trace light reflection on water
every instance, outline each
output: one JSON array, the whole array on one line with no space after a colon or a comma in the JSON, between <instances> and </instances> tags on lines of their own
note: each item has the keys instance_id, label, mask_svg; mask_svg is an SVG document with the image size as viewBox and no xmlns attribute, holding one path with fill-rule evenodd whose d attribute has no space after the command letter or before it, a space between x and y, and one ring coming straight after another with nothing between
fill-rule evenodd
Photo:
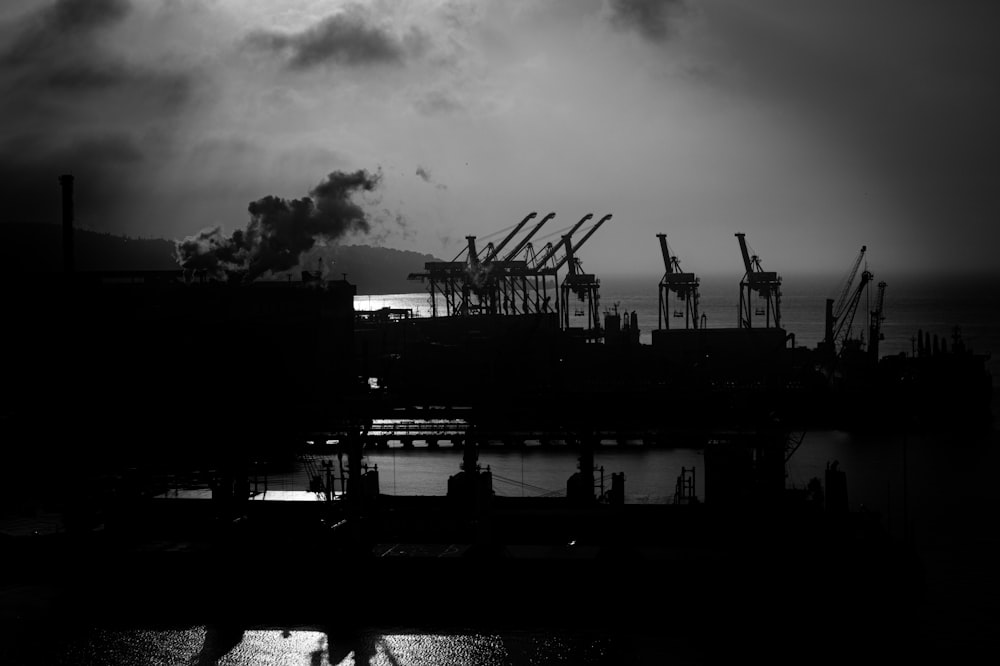
<instances>
[{"instance_id":1,"label":"light reflection on water","mask_svg":"<svg viewBox=\"0 0 1000 666\"><path fill-rule=\"evenodd\" d=\"M166 630L100 629L88 631L85 636L60 646L57 642L42 646L23 663L48 663L113 666L140 664L151 666L186 664L197 666L269 666L273 665L344 666L407 666L480 664L484 665L531 664L538 665L574 663L591 664L602 663L615 647L611 638L577 633L507 631L495 634L469 633L403 633L347 632L291 629L291 630L200 627ZM57 649L58 655L45 653Z\"/></svg>"}]
</instances>

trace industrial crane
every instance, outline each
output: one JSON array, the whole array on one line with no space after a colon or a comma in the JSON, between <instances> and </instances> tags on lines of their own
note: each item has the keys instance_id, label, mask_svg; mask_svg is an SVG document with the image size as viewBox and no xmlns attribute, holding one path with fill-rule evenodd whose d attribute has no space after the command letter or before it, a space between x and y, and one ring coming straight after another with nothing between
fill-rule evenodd
<instances>
[{"instance_id":1,"label":"industrial crane","mask_svg":"<svg viewBox=\"0 0 1000 666\"><path fill-rule=\"evenodd\" d=\"M523 308L527 309L526 261L513 259L527 242L555 213L550 213L509 253L501 260L496 259L516 235L538 213L532 212L527 216L496 246L490 245L481 253L476 249L476 236L466 236L467 244L450 262L425 262L425 272L410 274L409 279L428 281L433 317L438 316L438 295L443 297L447 315L498 314L503 303L508 310L513 300L514 285L511 276L516 274L521 280Z\"/></svg>"},{"instance_id":2,"label":"industrial crane","mask_svg":"<svg viewBox=\"0 0 1000 666\"><path fill-rule=\"evenodd\" d=\"M555 217L556 213L550 212L521 239L514 248L500 262L508 268L504 272L505 278L500 285L504 300L516 313L518 289L520 287L521 309L522 313L531 312L533 295L533 306L536 313L548 312L548 278L532 268L535 254L530 242L531 238L550 220ZM521 260L516 260L523 250L526 256Z\"/></svg>"},{"instance_id":3,"label":"industrial crane","mask_svg":"<svg viewBox=\"0 0 1000 666\"><path fill-rule=\"evenodd\" d=\"M836 302L832 299L827 299L825 317L825 343L830 352L834 351L835 347L834 343L835 339L834 329L839 329L842 324L848 303L848 295L866 252L866 246L862 246L843 284L839 297Z\"/></svg>"},{"instance_id":4,"label":"industrial crane","mask_svg":"<svg viewBox=\"0 0 1000 666\"><path fill-rule=\"evenodd\" d=\"M669 329L669 292L674 292L680 301L685 302L685 328L698 328L698 306L699 294L698 290L699 278L692 273L681 272L679 259L671 253L666 240L666 234L656 234L659 240L665 268L665 272L659 284L659 329Z\"/></svg>"},{"instance_id":5,"label":"industrial crane","mask_svg":"<svg viewBox=\"0 0 1000 666\"><path fill-rule=\"evenodd\" d=\"M569 263L569 275L563 286L562 302L568 300L567 291L572 291L583 300L589 300L594 314L591 318L592 328L600 329L596 313L598 282L594 276L583 273L575 254L612 215L605 215L575 244L571 236L594 216L586 214L555 245L549 244L537 255L529 242L548 221L556 216L551 212L541 220L506 253L506 249L537 213L533 212L526 216L497 244L489 243L483 251L477 249L476 236L466 236L466 246L449 262L425 262L425 272L411 274L409 278L428 282L432 306L432 316L438 316L438 296L443 297L446 315L551 313L548 292L549 277L555 280L555 290L559 290L558 269ZM555 257L562 248L565 254L557 261ZM567 323L565 310L562 322Z\"/></svg>"},{"instance_id":6,"label":"industrial crane","mask_svg":"<svg viewBox=\"0 0 1000 666\"><path fill-rule=\"evenodd\" d=\"M765 315L765 327L770 329L772 314L775 328L780 328L780 289L781 279L776 272L763 271L758 256L749 252L744 233L736 233L740 246L746 272L740 283L740 312L738 320L738 328L752 328L752 314ZM765 308L752 310L752 292L756 292L765 302Z\"/></svg>"},{"instance_id":7,"label":"industrial crane","mask_svg":"<svg viewBox=\"0 0 1000 666\"><path fill-rule=\"evenodd\" d=\"M861 274L861 278L856 288L848 300L833 332L833 341L841 340L841 352L843 352L844 343L849 339L857 308L862 294L873 277L872 273L865 269Z\"/></svg>"},{"instance_id":8,"label":"industrial crane","mask_svg":"<svg viewBox=\"0 0 1000 666\"><path fill-rule=\"evenodd\" d=\"M599 281L594 274L583 273L580 261L576 254L586 242L613 215L609 214L601 218L584 236L580 241L574 244L572 240L572 233L564 235L560 244L565 246L565 255L550 269L554 275L562 265L566 264L568 273L561 286L560 293L560 308L563 328L569 328L569 292L575 294L579 300L588 302L588 329L596 333L600 332L601 328L599 312ZM589 215L584 219L590 219Z\"/></svg>"}]
</instances>

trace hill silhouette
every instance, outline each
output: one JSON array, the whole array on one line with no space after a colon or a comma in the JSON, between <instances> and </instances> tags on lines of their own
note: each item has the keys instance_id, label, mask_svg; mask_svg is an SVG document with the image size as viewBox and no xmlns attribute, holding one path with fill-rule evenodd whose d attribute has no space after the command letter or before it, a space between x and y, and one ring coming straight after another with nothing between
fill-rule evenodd
<instances>
[{"instance_id":1,"label":"hill silhouette","mask_svg":"<svg viewBox=\"0 0 1000 666\"><path fill-rule=\"evenodd\" d=\"M406 280L409 273L422 271L425 261L440 261L432 255L364 245L337 245L325 247L318 247L303 255L301 265L294 270L294 275L303 269L315 270L321 257L331 277L347 273L347 279L356 285L359 295L399 293L422 291L422 284ZM174 256L175 245L173 240L154 238L136 238L80 229L75 229L75 264L79 271L114 271L177 270L179 266ZM57 272L62 270L62 255L61 228L58 224L3 224L4 242L0 244L0 264L5 272Z\"/></svg>"}]
</instances>

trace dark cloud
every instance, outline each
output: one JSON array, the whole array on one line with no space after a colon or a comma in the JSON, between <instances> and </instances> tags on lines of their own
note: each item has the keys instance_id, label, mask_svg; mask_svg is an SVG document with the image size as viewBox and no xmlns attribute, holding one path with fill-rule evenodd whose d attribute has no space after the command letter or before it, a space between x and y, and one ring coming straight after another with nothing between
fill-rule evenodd
<instances>
[{"instance_id":1,"label":"dark cloud","mask_svg":"<svg viewBox=\"0 0 1000 666\"><path fill-rule=\"evenodd\" d=\"M147 153L168 150L168 132L163 129L188 105L197 78L194 72L165 69L154 63L147 65L131 62L113 50L110 33L129 19L132 5L124 0L60 0L0 24L0 46L0 148L0 182L4 183L3 221L23 222L58 222L58 174L72 172L77 178L78 219L82 225L121 226L129 224L128 208L134 204L140 190L160 165L144 158Z\"/></svg>"},{"instance_id":2,"label":"dark cloud","mask_svg":"<svg viewBox=\"0 0 1000 666\"><path fill-rule=\"evenodd\" d=\"M684 10L686 6L685 0L610 0L609 7L611 11L610 20L614 27L625 30L634 30L646 39L656 42L662 42L670 36L672 28L672 23L676 16Z\"/></svg>"},{"instance_id":3,"label":"dark cloud","mask_svg":"<svg viewBox=\"0 0 1000 666\"><path fill-rule=\"evenodd\" d=\"M54 4L36 11L16 23L18 36L3 55L2 60L7 63L21 63L54 49L70 47L78 40L87 38L99 29L116 24L124 19L132 8L128 0L57 0Z\"/></svg>"},{"instance_id":4,"label":"dark cloud","mask_svg":"<svg viewBox=\"0 0 1000 666\"><path fill-rule=\"evenodd\" d=\"M68 31L78 29L87 29L116 22L124 17L131 9L129 0L57 0L54 5L44 11L43 20L55 30Z\"/></svg>"},{"instance_id":5,"label":"dark cloud","mask_svg":"<svg viewBox=\"0 0 1000 666\"><path fill-rule=\"evenodd\" d=\"M94 105L100 105L99 110L117 115L138 111L159 114L173 110L188 100L194 81L193 73L135 64L110 51L102 31L121 23L129 14L131 5L124 0L59 0L53 4L0 26L0 36L14 36L11 47L0 55L0 91L6 102L0 116L8 127L43 122L66 122L68 116L81 114ZM127 99L109 99L108 95L123 94ZM60 118L39 117L52 112Z\"/></svg>"},{"instance_id":6,"label":"dark cloud","mask_svg":"<svg viewBox=\"0 0 1000 666\"><path fill-rule=\"evenodd\" d=\"M426 48L426 38L419 31L411 30L402 40L374 21L369 12L361 5L349 5L339 13L325 18L315 25L297 33L284 33L269 31L258 31L249 36L248 43L253 47L288 54L288 67L295 69L308 69L327 64L335 64L351 66L387 64L400 64L411 49L421 50Z\"/></svg>"},{"instance_id":7,"label":"dark cloud","mask_svg":"<svg viewBox=\"0 0 1000 666\"><path fill-rule=\"evenodd\" d=\"M226 237L218 227L204 230L177 243L175 256L183 269L219 274L229 272L251 281L267 272L286 271L298 265L300 256L320 242L334 241L349 233L369 233L372 226L365 211L352 198L356 193L373 191L381 182L381 172L369 173L363 169L350 173L333 171L303 198L289 200L273 196L264 197L249 204L250 221L245 229L239 229Z\"/></svg>"}]
</instances>

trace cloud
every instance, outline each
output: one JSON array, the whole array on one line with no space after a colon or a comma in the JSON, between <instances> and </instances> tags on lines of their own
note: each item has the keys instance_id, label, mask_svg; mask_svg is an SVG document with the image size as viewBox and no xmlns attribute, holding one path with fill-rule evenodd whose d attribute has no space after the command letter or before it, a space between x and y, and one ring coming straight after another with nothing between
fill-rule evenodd
<instances>
[{"instance_id":1,"label":"cloud","mask_svg":"<svg viewBox=\"0 0 1000 666\"><path fill-rule=\"evenodd\" d=\"M347 6L339 13L326 17L313 26L297 33L283 33L263 30L252 33L246 40L250 46L269 51L288 54L288 68L300 70L310 69L327 64L351 66L374 65L397 65L402 63L408 53L421 51L427 48L425 35L414 28L401 39L373 19L370 12L360 5L353 4Z\"/></svg>"},{"instance_id":2,"label":"cloud","mask_svg":"<svg viewBox=\"0 0 1000 666\"><path fill-rule=\"evenodd\" d=\"M37 10L17 22L19 37L15 39L1 59L7 63L22 63L41 53L68 46L67 42L89 37L93 32L120 22L127 16L132 7L127 0L57 0L53 5Z\"/></svg>"},{"instance_id":3,"label":"cloud","mask_svg":"<svg viewBox=\"0 0 1000 666\"><path fill-rule=\"evenodd\" d=\"M59 0L0 23L0 44L11 44L0 52L0 146L0 178L10 195L5 198L2 213L4 221L57 221L58 191L55 184L58 174L71 172L78 177L78 216L82 224L104 224L113 219L122 220L137 191L162 163L144 159L154 149L162 155L169 150L170 124L190 101L197 79L193 70L169 69L155 63L134 62L120 50L125 32L117 29L137 16L132 4L124 0Z\"/></svg>"},{"instance_id":4,"label":"cloud","mask_svg":"<svg viewBox=\"0 0 1000 666\"><path fill-rule=\"evenodd\" d=\"M100 105L99 111L120 114L138 111L169 112L188 100L195 80L192 72L135 63L112 51L105 32L123 22L131 13L131 5L124 0L59 0L53 4L0 25L0 36L17 35L9 49L0 55L0 91L6 102L0 116L8 127L23 124L13 121L64 121L68 115L81 115L92 104ZM109 102L108 95L125 95L128 99ZM59 115L57 119L38 117L39 112Z\"/></svg>"},{"instance_id":5,"label":"cloud","mask_svg":"<svg viewBox=\"0 0 1000 666\"><path fill-rule=\"evenodd\" d=\"M671 34L674 17L686 8L685 0L610 0L609 8L611 12L609 19L613 26L622 30L633 30L637 32L644 38L653 42L664 42Z\"/></svg>"},{"instance_id":6,"label":"cloud","mask_svg":"<svg viewBox=\"0 0 1000 666\"><path fill-rule=\"evenodd\" d=\"M428 168L418 164L415 174L422 179L426 183L435 185L436 189L443 190L447 190L447 185L435 181Z\"/></svg>"}]
</instances>

